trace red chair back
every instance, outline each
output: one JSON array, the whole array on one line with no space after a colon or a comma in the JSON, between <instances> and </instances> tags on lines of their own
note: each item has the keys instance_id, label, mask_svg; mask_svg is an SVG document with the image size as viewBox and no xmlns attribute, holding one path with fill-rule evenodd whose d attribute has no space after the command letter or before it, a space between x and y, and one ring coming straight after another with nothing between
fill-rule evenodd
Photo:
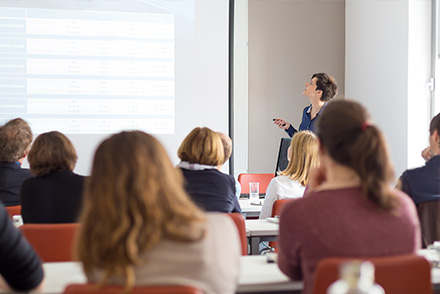
<instances>
[{"instance_id":1,"label":"red chair back","mask_svg":"<svg viewBox=\"0 0 440 294\"><path fill-rule=\"evenodd\" d=\"M358 258L358 259L371 261L375 267L375 281L384 288L386 294L432 294L431 275L431 268L429 262L423 257L415 255L401 255L399 256L369 258ZM339 268L342 263L354 259L352 258L326 258L321 261L317 268L315 276L315 282L313 294L320 294L325 293L330 284L339 279Z\"/></svg>"},{"instance_id":2,"label":"red chair back","mask_svg":"<svg viewBox=\"0 0 440 294\"><path fill-rule=\"evenodd\" d=\"M75 237L79 224L75 223L69 224L24 224L19 228L40 257L45 262L73 261L73 245Z\"/></svg>"},{"instance_id":3,"label":"red chair back","mask_svg":"<svg viewBox=\"0 0 440 294\"><path fill-rule=\"evenodd\" d=\"M132 294L190 294L203 294L203 292L195 287L187 286L179 286L138 286L133 288L129 293ZM105 286L101 288L97 288L97 286L92 284L72 284L67 286L63 293L66 294L119 294L124 293L124 287L111 285L112 286Z\"/></svg>"},{"instance_id":4,"label":"red chair back","mask_svg":"<svg viewBox=\"0 0 440 294\"><path fill-rule=\"evenodd\" d=\"M241 193L244 194L248 194L249 192L249 183L252 182L259 182L259 193L266 193L267 186L268 186L272 178L274 178L274 174L273 173L267 174L257 174L243 173L238 176L238 181L240 182L241 188Z\"/></svg>"},{"instance_id":5,"label":"red chair back","mask_svg":"<svg viewBox=\"0 0 440 294\"><path fill-rule=\"evenodd\" d=\"M282 200L276 200L273 205L272 210L272 217L279 216L281 212L282 209L287 202L291 200L292 199L284 199ZM278 253L278 243L275 241L270 241L268 246L274 248L276 253Z\"/></svg>"},{"instance_id":6,"label":"red chair back","mask_svg":"<svg viewBox=\"0 0 440 294\"><path fill-rule=\"evenodd\" d=\"M248 255L248 246L246 233L245 224L245 220L243 216L239 213L228 213L228 214L232 219L236 225L238 230L241 244L242 255Z\"/></svg>"},{"instance_id":7,"label":"red chair back","mask_svg":"<svg viewBox=\"0 0 440 294\"><path fill-rule=\"evenodd\" d=\"M5 209L8 213L11 219L15 215L21 215L21 205L16 205L18 206L9 206L5 207Z\"/></svg>"},{"instance_id":8,"label":"red chair back","mask_svg":"<svg viewBox=\"0 0 440 294\"><path fill-rule=\"evenodd\" d=\"M280 216L281 212L282 209L287 202L291 200L292 199L285 199L281 200L276 200L273 205L272 210L272 217L279 216Z\"/></svg>"}]
</instances>

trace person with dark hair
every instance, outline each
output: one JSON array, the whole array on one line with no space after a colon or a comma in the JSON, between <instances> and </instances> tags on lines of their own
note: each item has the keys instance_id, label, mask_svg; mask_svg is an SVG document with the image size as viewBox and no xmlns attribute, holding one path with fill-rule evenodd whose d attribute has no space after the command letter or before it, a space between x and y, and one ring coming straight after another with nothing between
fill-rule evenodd
<instances>
[{"instance_id":1,"label":"person with dark hair","mask_svg":"<svg viewBox=\"0 0 440 294\"><path fill-rule=\"evenodd\" d=\"M178 157L182 160L177 166L182 171L185 181L185 189L195 203L200 207L206 211L225 212L223 213L237 212L241 213L240 205L236 196L235 180L231 175L225 174L218 170L218 167L224 164L225 160L224 151L224 147L220 137L216 132L206 127L201 128L197 127L188 134L183 141L178 150Z\"/></svg>"},{"instance_id":2,"label":"person with dark hair","mask_svg":"<svg viewBox=\"0 0 440 294\"><path fill-rule=\"evenodd\" d=\"M20 118L16 118L7 122L6 124L0 127L0 201L6 206L13 206L20 205L20 191L23 181L31 177L32 176L28 169L21 168L22 163L28 152L33 137L31 129L27 122Z\"/></svg>"},{"instance_id":3,"label":"person with dark hair","mask_svg":"<svg viewBox=\"0 0 440 294\"><path fill-rule=\"evenodd\" d=\"M393 173L385 140L381 132L371 121L365 108L356 102L340 100L329 103L321 115L317 123L317 133L320 144L319 154L320 158L320 166L313 169L307 190L303 198L293 200L285 205L281 213L280 220L278 266L290 278L304 281L304 293L312 293L315 270L320 260L327 257L375 257L405 254L415 254L421 245L420 225L414 203L406 194L392 187Z\"/></svg>"},{"instance_id":4,"label":"person with dark hair","mask_svg":"<svg viewBox=\"0 0 440 294\"><path fill-rule=\"evenodd\" d=\"M397 187L407 194L412 198L416 205L420 203L429 201L440 200L440 112L431 121L429 131L429 146L422 151L422 157L426 160L426 164L423 166L418 168L406 170L399 179Z\"/></svg>"},{"instance_id":5,"label":"person with dark hair","mask_svg":"<svg viewBox=\"0 0 440 294\"><path fill-rule=\"evenodd\" d=\"M71 223L76 222L81 208L84 177L73 172L77 159L76 151L70 140L60 132L52 131L53 132L43 133L37 137L29 152L28 157L31 173L37 177L25 180L22 185L21 191L22 215L24 223Z\"/></svg>"},{"instance_id":6,"label":"person with dark hair","mask_svg":"<svg viewBox=\"0 0 440 294\"><path fill-rule=\"evenodd\" d=\"M315 131L315 121L328 101L335 97L337 93L337 84L335 78L325 73L316 73L312 75L311 80L305 84L305 88L302 95L306 96L312 104L304 108L301 123L298 130L293 127L290 123L282 119L275 119L274 124L283 129L291 138L296 132L306 130Z\"/></svg>"}]
</instances>

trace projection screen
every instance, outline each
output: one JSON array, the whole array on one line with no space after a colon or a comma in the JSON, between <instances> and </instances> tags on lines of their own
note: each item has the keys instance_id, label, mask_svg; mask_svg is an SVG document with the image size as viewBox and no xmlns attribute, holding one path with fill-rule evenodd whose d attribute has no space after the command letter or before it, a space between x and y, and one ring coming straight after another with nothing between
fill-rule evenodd
<instances>
[{"instance_id":1,"label":"projection screen","mask_svg":"<svg viewBox=\"0 0 440 294\"><path fill-rule=\"evenodd\" d=\"M0 2L0 124L14 117L22 117L30 123L35 136L41 133L56 130L66 134L72 141L78 153L78 161L75 172L85 175L89 174L94 151L99 143L110 134L124 130L138 129L153 134L163 143L174 163L178 162L176 154L179 145L188 132L197 126L207 126L217 131L228 132L228 120L229 0L79 0L33 1L15 0Z\"/></svg>"}]
</instances>

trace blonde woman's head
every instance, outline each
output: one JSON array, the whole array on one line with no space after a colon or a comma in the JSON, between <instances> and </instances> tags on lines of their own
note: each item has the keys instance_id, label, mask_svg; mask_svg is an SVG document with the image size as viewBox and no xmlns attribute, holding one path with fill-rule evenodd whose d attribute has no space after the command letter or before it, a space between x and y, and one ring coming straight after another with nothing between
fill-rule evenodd
<instances>
[{"instance_id":1,"label":"blonde woman's head","mask_svg":"<svg viewBox=\"0 0 440 294\"><path fill-rule=\"evenodd\" d=\"M309 131L302 131L295 134L292 139L288 154L289 156L289 163L286 169L279 174L283 175L288 176L292 179L296 180L302 184L300 185L306 186L308 184L310 173L311 168L318 165L319 163L318 153L319 149L319 142L317 136L313 133Z\"/></svg>"}]
</instances>

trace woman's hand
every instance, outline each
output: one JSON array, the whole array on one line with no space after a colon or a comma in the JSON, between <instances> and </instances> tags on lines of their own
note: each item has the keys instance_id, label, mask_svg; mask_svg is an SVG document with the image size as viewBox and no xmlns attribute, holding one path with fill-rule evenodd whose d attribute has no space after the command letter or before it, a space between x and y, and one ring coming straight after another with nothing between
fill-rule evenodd
<instances>
[{"instance_id":1,"label":"woman's hand","mask_svg":"<svg viewBox=\"0 0 440 294\"><path fill-rule=\"evenodd\" d=\"M290 124L290 123L285 121L282 119L275 119L274 121L274 125L275 123L279 128L287 130L288 128L289 130Z\"/></svg>"},{"instance_id":2,"label":"woman's hand","mask_svg":"<svg viewBox=\"0 0 440 294\"><path fill-rule=\"evenodd\" d=\"M311 191L317 188L321 185L326 181L326 175L324 170L320 167L315 167L311 169L310 175L310 179L308 185L307 191Z\"/></svg>"},{"instance_id":3,"label":"woman's hand","mask_svg":"<svg viewBox=\"0 0 440 294\"><path fill-rule=\"evenodd\" d=\"M429 161L431 159L432 155L430 148L430 146L426 147L421 153L421 155L425 161Z\"/></svg>"}]
</instances>

